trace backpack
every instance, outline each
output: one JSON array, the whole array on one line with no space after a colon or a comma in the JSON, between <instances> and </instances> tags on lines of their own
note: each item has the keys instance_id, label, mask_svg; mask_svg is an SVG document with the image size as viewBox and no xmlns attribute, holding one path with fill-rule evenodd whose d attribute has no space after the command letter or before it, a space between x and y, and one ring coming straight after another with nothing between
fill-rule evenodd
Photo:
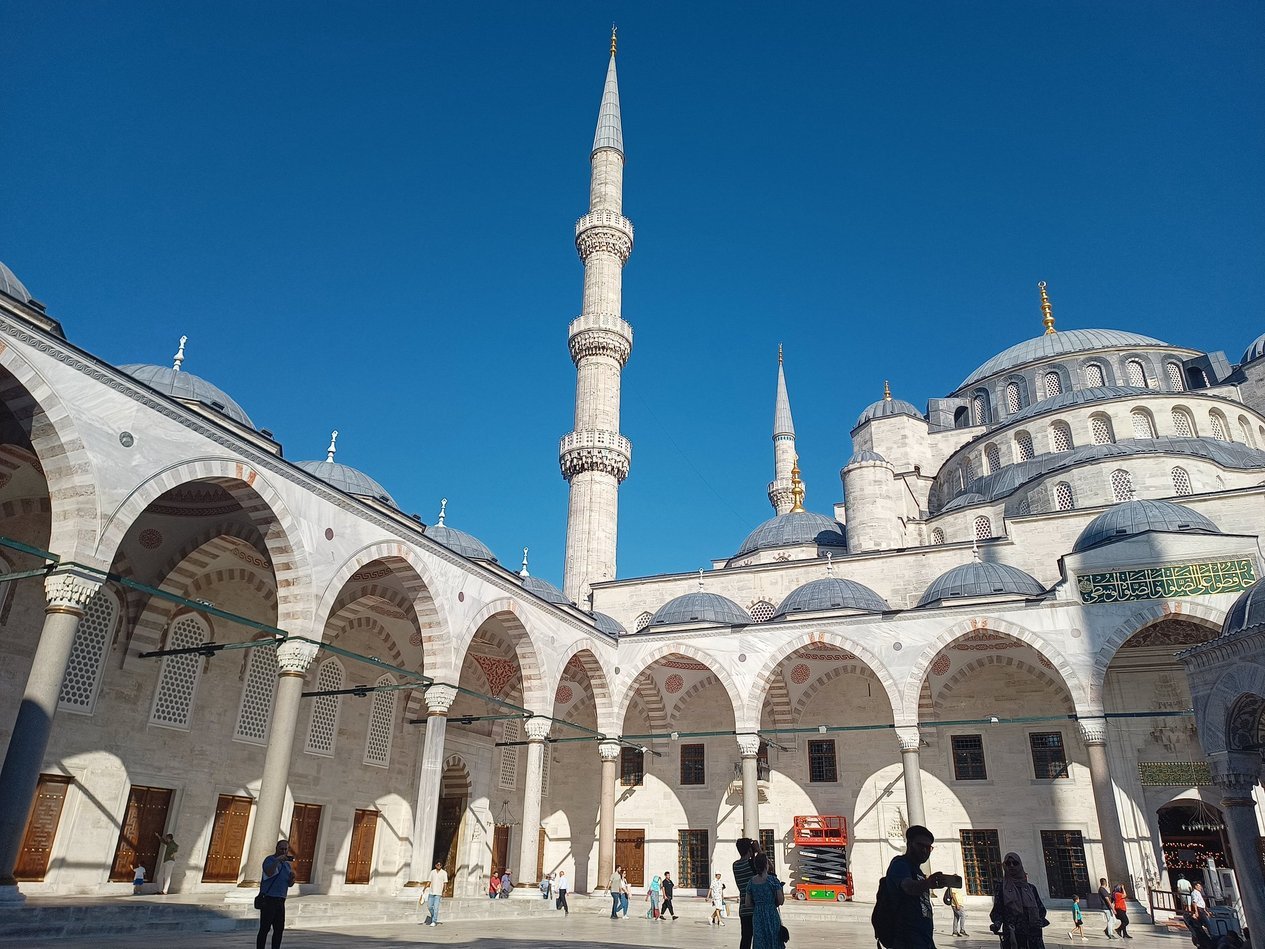
<instances>
[{"instance_id":1,"label":"backpack","mask_svg":"<svg viewBox=\"0 0 1265 949\"><path fill-rule=\"evenodd\" d=\"M871 920L876 943L885 949L896 949L899 931L899 902L885 876L880 879Z\"/></svg>"}]
</instances>

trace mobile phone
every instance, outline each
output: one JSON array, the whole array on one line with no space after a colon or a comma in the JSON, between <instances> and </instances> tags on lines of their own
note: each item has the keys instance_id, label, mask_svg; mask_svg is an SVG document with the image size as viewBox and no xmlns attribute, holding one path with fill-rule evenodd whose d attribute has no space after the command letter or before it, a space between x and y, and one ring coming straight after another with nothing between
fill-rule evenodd
<instances>
[{"instance_id":1,"label":"mobile phone","mask_svg":"<svg viewBox=\"0 0 1265 949\"><path fill-rule=\"evenodd\" d=\"M961 875L955 874L947 874L943 877L945 886L959 889L963 887L963 879Z\"/></svg>"}]
</instances>

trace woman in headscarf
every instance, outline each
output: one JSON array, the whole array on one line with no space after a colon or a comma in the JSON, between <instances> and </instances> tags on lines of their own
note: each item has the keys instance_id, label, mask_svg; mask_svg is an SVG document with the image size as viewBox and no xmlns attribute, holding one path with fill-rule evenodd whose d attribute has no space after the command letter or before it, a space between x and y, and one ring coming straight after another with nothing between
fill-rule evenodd
<instances>
[{"instance_id":1,"label":"woman in headscarf","mask_svg":"<svg viewBox=\"0 0 1265 949\"><path fill-rule=\"evenodd\" d=\"M1048 923L1045 908L1034 885L1028 882L1021 859L1016 852L1006 853L1003 863L1003 876L995 891L993 908L989 916L993 922L990 930L1001 935L1004 949L1044 949L1042 930Z\"/></svg>"},{"instance_id":2,"label":"woman in headscarf","mask_svg":"<svg viewBox=\"0 0 1265 949\"><path fill-rule=\"evenodd\" d=\"M661 878L656 875L653 878L646 894L646 898L650 903L650 909L647 914L649 919L656 920L661 920L660 909L661 888L662 884Z\"/></svg>"}]
</instances>

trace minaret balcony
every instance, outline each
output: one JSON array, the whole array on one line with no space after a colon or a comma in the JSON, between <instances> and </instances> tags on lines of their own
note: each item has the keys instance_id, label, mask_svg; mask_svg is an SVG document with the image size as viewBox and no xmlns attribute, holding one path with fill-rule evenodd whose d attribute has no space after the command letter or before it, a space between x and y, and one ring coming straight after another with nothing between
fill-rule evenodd
<instances>
[{"instance_id":1,"label":"minaret balcony","mask_svg":"<svg viewBox=\"0 0 1265 949\"><path fill-rule=\"evenodd\" d=\"M590 429L573 431L560 440L559 457L562 474L568 480L582 472L597 471L609 474L621 481L628 475L631 459L631 443L626 437L614 432Z\"/></svg>"},{"instance_id":2,"label":"minaret balcony","mask_svg":"<svg viewBox=\"0 0 1265 949\"><path fill-rule=\"evenodd\" d=\"M633 244L633 226L631 221L616 212L606 209L601 209L589 213L579 219L576 225L576 248L583 261L596 252L606 252L617 256L622 264L626 261L631 252Z\"/></svg>"},{"instance_id":3,"label":"minaret balcony","mask_svg":"<svg viewBox=\"0 0 1265 949\"><path fill-rule=\"evenodd\" d=\"M632 328L627 322L609 313L584 314L572 321L569 327L568 342L573 361L578 365L581 359L590 356L605 356L615 359L622 368L628 360L632 346Z\"/></svg>"}]
</instances>

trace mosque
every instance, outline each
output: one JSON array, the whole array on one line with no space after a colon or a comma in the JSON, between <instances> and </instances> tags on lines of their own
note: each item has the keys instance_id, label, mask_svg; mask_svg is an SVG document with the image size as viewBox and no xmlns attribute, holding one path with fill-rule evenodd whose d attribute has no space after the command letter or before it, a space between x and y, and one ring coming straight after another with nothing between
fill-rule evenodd
<instances>
[{"instance_id":1,"label":"mosque","mask_svg":"<svg viewBox=\"0 0 1265 949\"><path fill-rule=\"evenodd\" d=\"M784 880L818 885L815 897L867 896L911 823L936 831L936 867L964 874L969 894L989 894L1007 849L1024 854L1032 881L1057 904L1106 876L1138 897L1207 872L1209 858L1234 872L1247 918L1265 931L1262 758L1265 741L1265 605L1260 538L1265 532L1265 334L1236 360L1122 329L1058 328L1045 285L1033 297L1033 337L985 358L954 390L919 407L888 392L860 412L841 460L842 502L814 512L797 469L792 374L779 358L773 396L771 516L699 573L620 578L616 569L618 492L633 455L619 428L620 381L634 338L621 314L622 274L635 234L623 211L624 148L613 42L591 155L590 207L575 225L584 294L568 338L577 376L574 430L560 440L560 470L571 491L562 588L501 562L444 507L431 524L398 508L387 486L335 457L295 463L228 393L187 370L184 340L171 365L111 365L86 351L8 268L0 269L0 896L126 893L138 861L153 875L160 833L180 842L172 889L226 898L252 884L279 835L292 840L301 892L409 897L435 859L447 862L456 896L483 894L490 870L510 867L523 888L564 869L578 892L601 891L618 861L638 888L667 868L688 894L728 867L736 837L760 837ZM846 819L846 858L833 881L808 880L795 818L820 815Z\"/></svg>"}]
</instances>

